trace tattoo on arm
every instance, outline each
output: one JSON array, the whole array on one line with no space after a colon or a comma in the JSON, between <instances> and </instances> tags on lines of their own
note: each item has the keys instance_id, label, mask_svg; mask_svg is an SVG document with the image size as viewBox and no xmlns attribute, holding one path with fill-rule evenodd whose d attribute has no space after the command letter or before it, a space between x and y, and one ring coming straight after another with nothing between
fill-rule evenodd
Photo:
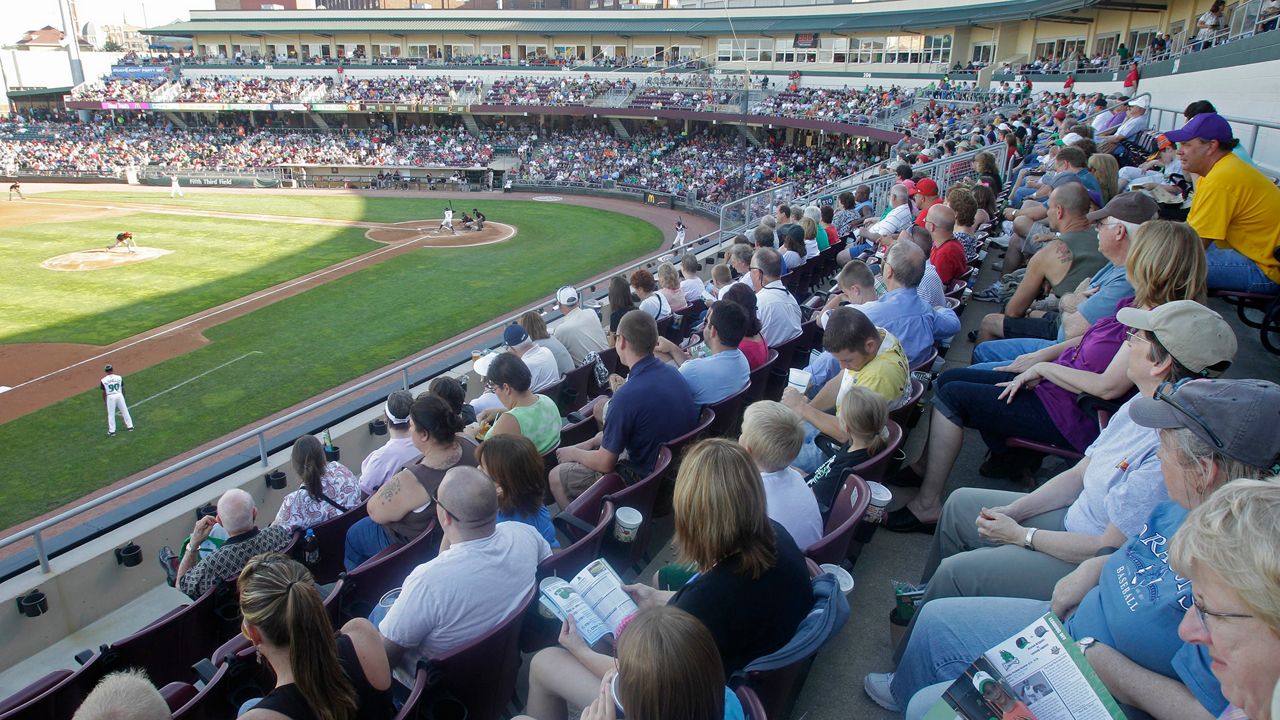
<instances>
[{"instance_id":1,"label":"tattoo on arm","mask_svg":"<svg viewBox=\"0 0 1280 720\"><path fill-rule=\"evenodd\" d=\"M401 489L401 484L398 477L392 476L383 486L378 495L383 502L389 502Z\"/></svg>"},{"instance_id":2,"label":"tattoo on arm","mask_svg":"<svg viewBox=\"0 0 1280 720\"><path fill-rule=\"evenodd\" d=\"M1070 265L1073 259L1073 254L1069 246L1063 242L1059 241L1055 243L1055 248L1056 256L1059 262L1066 265Z\"/></svg>"}]
</instances>

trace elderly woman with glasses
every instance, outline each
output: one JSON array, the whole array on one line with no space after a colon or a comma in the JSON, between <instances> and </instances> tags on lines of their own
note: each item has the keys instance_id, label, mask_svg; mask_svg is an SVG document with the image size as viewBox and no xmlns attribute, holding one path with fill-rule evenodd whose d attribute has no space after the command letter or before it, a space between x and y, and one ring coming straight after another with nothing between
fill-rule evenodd
<instances>
[{"instance_id":1,"label":"elderly woman with glasses","mask_svg":"<svg viewBox=\"0 0 1280 720\"><path fill-rule=\"evenodd\" d=\"M1264 480L1237 480L1216 491L1207 501L1189 514L1169 546L1170 564L1177 573L1192 582L1192 606L1184 614L1178 633L1210 666L1230 707L1219 716L1225 720L1273 720L1273 692L1280 677L1280 559L1275 552L1275 537L1280 524L1280 476ZM1175 717L1212 719L1211 711L1196 703L1194 695L1183 682L1147 671L1103 644L1087 651L1088 659L1119 701L1161 718Z\"/></svg>"},{"instance_id":2,"label":"elderly woman with glasses","mask_svg":"<svg viewBox=\"0 0 1280 720\"><path fill-rule=\"evenodd\" d=\"M863 686L873 700L890 710L906 709L907 718L921 718L973 659L1022 629L1049 610L1065 620L1066 631L1083 645L1090 660L1120 656L1128 673L1099 671L1119 700L1144 707L1156 717L1175 717L1160 710L1167 697L1147 692L1153 684L1128 681L1137 672L1186 686L1186 695L1212 716L1221 713L1227 705L1206 654L1179 639L1179 626L1201 594L1170 562L1169 544L1189 514L1231 481L1272 476L1280 463L1280 386L1266 381L1196 379L1158 389L1155 397L1135 399L1130 412L1135 423L1159 430L1159 455L1170 500L1157 506L1140 532L1114 551L1085 562L1056 585L1051 602L1010 598L944 598L925 605L895 673L867 675ZM1266 536L1248 540L1272 547ZM1238 552L1239 548L1230 544L1221 551Z\"/></svg>"}]
</instances>

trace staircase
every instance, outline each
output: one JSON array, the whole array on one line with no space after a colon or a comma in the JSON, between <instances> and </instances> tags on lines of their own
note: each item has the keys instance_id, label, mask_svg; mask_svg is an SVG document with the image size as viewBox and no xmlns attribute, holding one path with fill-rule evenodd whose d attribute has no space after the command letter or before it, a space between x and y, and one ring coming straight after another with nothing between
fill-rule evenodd
<instances>
[{"instance_id":1,"label":"staircase","mask_svg":"<svg viewBox=\"0 0 1280 720\"><path fill-rule=\"evenodd\" d=\"M632 138L625 127L619 119L610 117L609 121L613 129L615 136L625 140Z\"/></svg>"},{"instance_id":2,"label":"staircase","mask_svg":"<svg viewBox=\"0 0 1280 720\"><path fill-rule=\"evenodd\" d=\"M761 147L763 143L759 137L757 129L743 124L738 124L736 127L739 134L743 138L754 147Z\"/></svg>"},{"instance_id":3,"label":"staircase","mask_svg":"<svg viewBox=\"0 0 1280 720\"><path fill-rule=\"evenodd\" d=\"M482 137L483 133L474 116L472 113L462 113L461 116L462 121L468 133L478 137Z\"/></svg>"}]
</instances>

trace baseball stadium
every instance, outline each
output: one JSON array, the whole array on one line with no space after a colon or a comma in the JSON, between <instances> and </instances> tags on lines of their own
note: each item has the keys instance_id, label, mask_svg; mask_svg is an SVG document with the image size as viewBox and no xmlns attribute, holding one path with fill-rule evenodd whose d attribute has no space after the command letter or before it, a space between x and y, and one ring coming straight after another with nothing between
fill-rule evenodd
<instances>
[{"instance_id":1,"label":"baseball stadium","mask_svg":"<svg viewBox=\"0 0 1280 720\"><path fill-rule=\"evenodd\" d=\"M0 182L0 592L0 720L62 718L747 718L1269 718L1280 691L1280 589L1272 549L1280 538L1280 0L559 0L215 0L175 21L101 33L72 0L48 0L51 24L1 48Z\"/></svg>"}]
</instances>

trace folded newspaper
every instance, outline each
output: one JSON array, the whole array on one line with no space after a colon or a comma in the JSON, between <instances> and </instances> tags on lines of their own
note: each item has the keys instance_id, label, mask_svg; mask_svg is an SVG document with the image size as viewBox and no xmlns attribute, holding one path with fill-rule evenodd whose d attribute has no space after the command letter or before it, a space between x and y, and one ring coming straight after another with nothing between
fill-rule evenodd
<instances>
[{"instance_id":1,"label":"folded newspaper","mask_svg":"<svg viewBox=\"0 0 1280 720\"><path fill-rule=\"evenodd\" d=\"M1047 613L1022 631L980 656L946 692L943 697L925 716L926 720L1123 720L1125 716L1114 699L1085 659L1084 655L1053 613Z\"/></svg>"},{"instance_id":2,"label":"folded newspaper","mask_svg":"<svg viewBox=\"0 0 1280 720\"><path fill-rule=\"evenodd\" d=\"M562 621L568 616L573 616L578 632L589 645L593 645L608 634L616 637L622 624L638 610L637 605L623 588L622 580L606 560L598 559L591 562L570 581L555 577L545 578L540 584L541 602Z\"/></svg>"}]
</instances>

